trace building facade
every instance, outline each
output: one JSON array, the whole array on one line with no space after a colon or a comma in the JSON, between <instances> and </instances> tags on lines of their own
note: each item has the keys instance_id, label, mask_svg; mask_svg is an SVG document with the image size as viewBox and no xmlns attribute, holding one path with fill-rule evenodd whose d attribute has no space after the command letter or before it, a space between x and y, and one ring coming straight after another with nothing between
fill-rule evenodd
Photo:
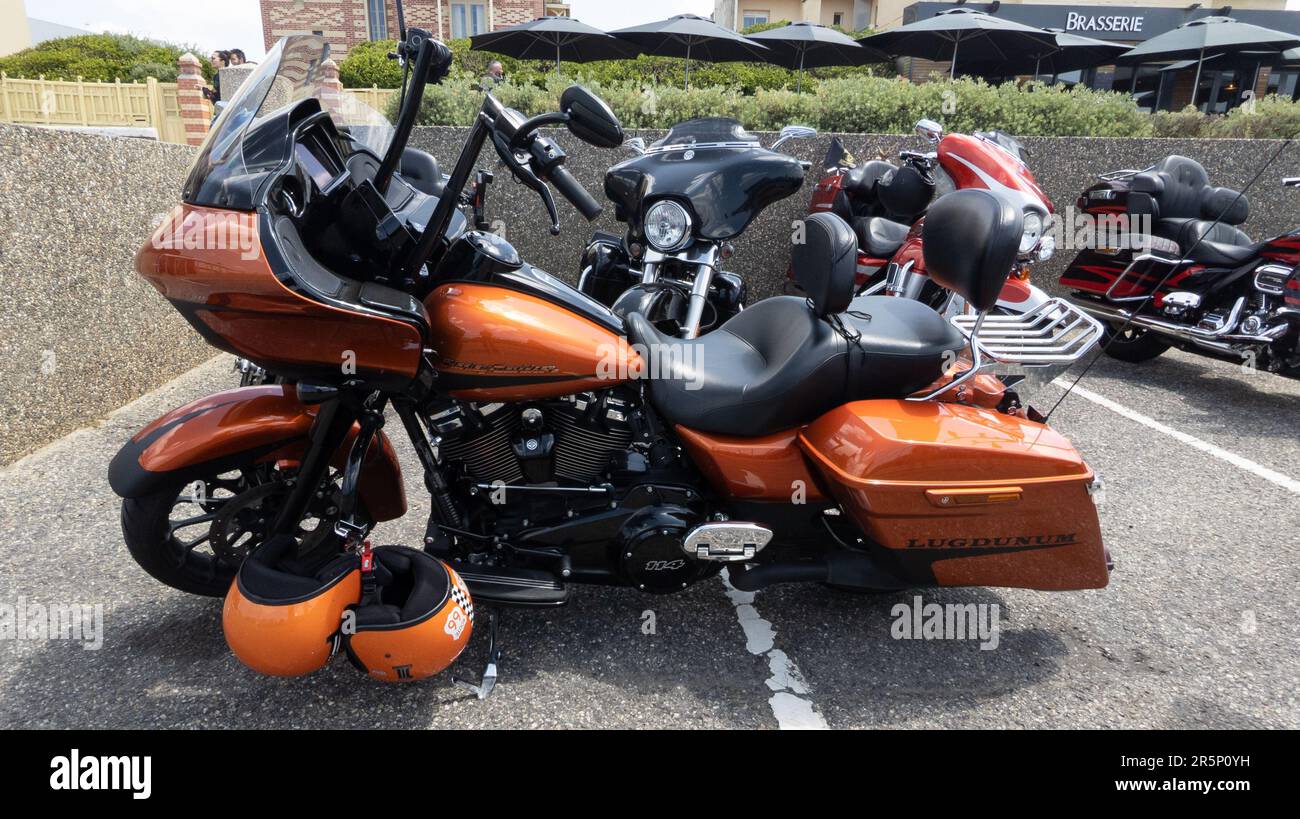
<instances>
[{"instance_id":1,"label":"building facade","mask_svg":"<svg viewBox=\"0 0 1300 819\"><path fill-rule=\"evenodd\" d=\"M1274 93L1294 98L1300 90L1300 65L1267 54L1256 57L1209 54L1198 72L1195 60L1133 66L1104 66L1041 79L1133 93L1141 107L1148 110L1177 110L1193 103L1204 112L1222 113L1252 98ZM995 13L999 18L1132 46L1198 18L1220 14L1266 28L1300 34L1300 11L1286 11L1286 0L1242 0L1232 7L1154 0L1142 5L1102 2L1085 4L1041 0L1037 2L965 3L966 7ZM921 83L934 76L947 77L949 63L909 57L898 62L899 73ZM953 3L924 1L907 4L896 22L891 19L882 29L921 20L954 7Z\"/></svg>"},{"instance_id":2,"label":"building facade","mask_svg":"<svg viewBox=\"0 0 1300 819\"><path fill-rule=\"evenodd\" d=\"M781 21L806 21L831 26L837 26L847 31L855 31L869 25L872 4L870 0L715 0L713 20L720 25L739 31L753 25Z\"/></svg>"},{"instance_id":3,"label":"building facade","mask_svg":"<svg viewBox=\"0 0 1300 819\"><path fill-rule=\"evenodd\" d=\"M337 60L352 46L370 40L396 39L398 30L395 0L260 0L265 48L270 49L281 37L292 34L316 33L326 37ZM403 4L407 26L426 28L444 40L466 37L530 21L542 16L569 16L567 3L542 0L405 0Z\"/></svg>"}]
</instances>

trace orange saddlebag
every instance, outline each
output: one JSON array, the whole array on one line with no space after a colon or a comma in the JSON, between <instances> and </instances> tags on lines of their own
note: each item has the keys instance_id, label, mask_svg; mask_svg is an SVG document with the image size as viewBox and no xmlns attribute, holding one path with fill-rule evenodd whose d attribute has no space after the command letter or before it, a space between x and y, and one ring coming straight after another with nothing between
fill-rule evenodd
<instances>
[{"instance_id":1,"label":"orange saddlebag","mask_svg":"<svg viewBox=\"0 0 1300 819\"><path fill-rule=\"evenodd\" d=\"M822 472L843 510L858 522L881 566L905 581L925 585L1019 587L1046 590L1068 590L1105 587L1109 575L1096 509L1089 491L1095 475L1067 439L1044 425L996 411L932 401L874 400L849 403L822 416L801 433L800 444Z\"/></svg>"}]
</instances>

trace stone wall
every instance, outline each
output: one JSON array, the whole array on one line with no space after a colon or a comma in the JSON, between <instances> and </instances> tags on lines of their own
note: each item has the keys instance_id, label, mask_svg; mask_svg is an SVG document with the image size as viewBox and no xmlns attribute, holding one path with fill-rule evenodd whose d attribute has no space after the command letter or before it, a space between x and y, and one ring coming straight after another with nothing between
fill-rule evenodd
<instances>
[{"instance_id":1,"label":"stone wall","mask_svg":"<svg viewBox=\"0 0 1300 819\"><path fill-rule=\"evenodd\" d=\"M0 464L8 463L152 390L216 354L164 299L134 273L133 257L165 212L178 202L184 175L195 154L194 148L159 142L0 124L0 351Z\"/></svg>"},{"instance_id":2,"label":"stone wall","mask_svg":"<svg viewBox=\"0 0 1300 819\"><path fill-rule=\"evenodd\" d=\"M1281 147L1280 141L1099 139L1065 138L1024 138L1030 167L1060 213L1066 215L1080 192L1093 183L1098 173L1124 168L1145 168L1167 154L1176 153L1194 158L1207 168L1213 184L1241 189ZM550 237L540 200L501 169L489 196L489 216L502 222L507 237L530 262L574 283L580 254L594 228L622 234L624 227L613 219L611 206L592 224L587 223L562 199L557 201L563 227L560 237ZM735 243L736 254L727 267L747 278L752 299L777 294L787 268L792 221L806 214L812 189L820 172L832 135L821 135L811 140L787 142L782 149L813 163L803 188L793 196L768 208ZM1300 146L1291 145L1272 163L1249 192L1252 213L1244 229L1257 240L1300 226L1300 191L1280 188L1281 177L1300 175ZM595 149L563 131L551 134L570 154L568 167L602 203L604 172L609 165L631 155L627 151ZM448 172L464 141L466 129L450 127L416 128L411 143L434 154ZM839 135L849 150L861 160L881 153L895 157L900 149L925 149L921 139L912 135ZM1064 248L1035 274L1035 282L1050 290L1075 253ZM479 164L494 169L498 160L489 146ZM650 141L663 135L662 131L634 132ZM765 145L773 141L775 134L760 134Z\"/></svg>"}]
</instances>

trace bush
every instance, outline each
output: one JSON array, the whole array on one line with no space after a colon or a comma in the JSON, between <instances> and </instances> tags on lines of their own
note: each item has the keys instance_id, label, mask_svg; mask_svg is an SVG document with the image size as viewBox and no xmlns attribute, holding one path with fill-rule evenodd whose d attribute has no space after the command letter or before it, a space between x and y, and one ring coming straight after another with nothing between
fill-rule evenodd
<instances>
[{"instance_id":1,"label":"bush","mask_svg":"<svg viewBox=\"0 0 1300 819\"><path fill-rule=\"evenodd\" d=\"M397 48L396 40L366 41L350 48L346 56L339 64L340 80L345 87L356 88L369 88L373 86L381 88L400 88L403 71L395 59L388 59L388 54Z\"/></svg>"},{"instance_id":2,"label":"bush","mask_svg":"<svg viewBox=\"0 0 1300 819\"><path fill-rule=\"evenodd\" d=\"M760 89L746 95L739 85L694 86L688 91L676 86L624 80L589 83L629 128L665 128L685 119L703 116L731 116L755 130L776 130L789 123L810 124L822 131L881 133L908 133L922 116L941 121L947 129L963 132L999 128L1021 136L1081 135L1100 136L1150 136L1153 132L1152 118L1141 112L1126 94L1056 86L1003 84L996 86L972 79L915 84L899 79L861 77L823 80L816 93L797 93L788 89ZM419 124L469 125L482 98L475 79L461 72L439 86L429 86ZM530 115L557 108L559 95L570 79L551 75L541 86L513 81L496 86L493 92L507 104Z\"/></svg>"},{"instance_id":3,"label":"bush","mask_svg":"<svg viewBox=\"0 0 1300 819\"><path fill-rule=\"evenodd\" d=\"M129 35L107 33L60 38L43 42L34 47L0 58L0 70L12 77L74 80L79 77L86 81L142 81L149 76L167 82L174 82L178 74L177 59L188 50L200 59L205 78L210 81L213 71L201 49L144 39Z\"/></svg>"}]
</instances>

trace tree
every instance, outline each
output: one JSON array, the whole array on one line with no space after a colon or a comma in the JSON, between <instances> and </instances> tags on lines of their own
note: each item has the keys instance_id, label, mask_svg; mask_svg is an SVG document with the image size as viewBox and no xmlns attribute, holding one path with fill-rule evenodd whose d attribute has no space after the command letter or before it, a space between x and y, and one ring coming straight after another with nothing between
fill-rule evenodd
<instances>
[{"instance_id":1,"label":"tree","mask_svg":"<svg viewBox=\"0 0 1300 819\"><path fill-rule=\"evenodd\" d=\"M202 51L196 48L144 39L130 35L104 33L72 36L45 41L34 47L0 58L0 70L13 77L60 79L70 80L80 77L87 81L142 81L149 76L168 82L175 81L178 72L177 59L188 50L200 57L205 78L210 80L213 72Z\"/></svg>"}]
</instances>

